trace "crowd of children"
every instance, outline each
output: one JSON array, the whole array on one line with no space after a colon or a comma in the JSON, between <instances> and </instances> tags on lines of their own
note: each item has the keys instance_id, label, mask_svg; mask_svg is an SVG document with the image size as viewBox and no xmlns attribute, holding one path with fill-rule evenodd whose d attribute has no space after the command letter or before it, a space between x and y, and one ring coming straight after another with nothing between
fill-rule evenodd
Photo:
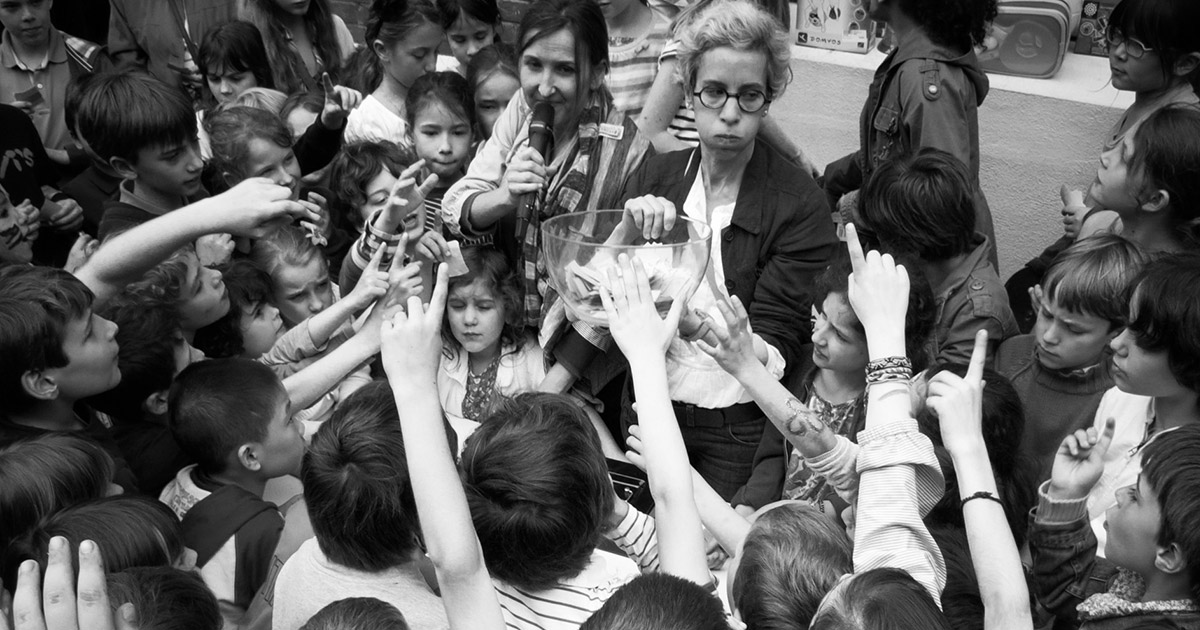
<instances>
[{"instance_id":1,"label":"crowd of children","mask_svg":"<svg viewBox=\"0 0 1200 630\"><path fill-rule=\"evenodd\" d=\"M989 87L973 51L997 13L997 0L870 0L871 17L890 26L895 46L876 73L861 113L860 150L819 170L768 110L789 82L786 35L769 0L537 0L519 17L494 0L371 0L360 42L327 0L163 0L160 6L115 0L107 48L59 32L49 23L50 0L0 0L0 624L0 628L552 630L1200 628L1200 62L1200 4L1190 0L1120 0L1106 30L1113 87L1135 93L1134 105L1102 136L1096 180L1044 191L1062 210L1065 232L1037 259L1002 281L990 206L980 184L979 113ZM694 296L663 306L651 271L623 254L596 284L608 328L575 321L550 283L538 226L557 214L623 208L619 232L653 243L688 220L712 227L711 258ZM845 224L835 246L834 214Z\"/></svg>"}]
</instances>

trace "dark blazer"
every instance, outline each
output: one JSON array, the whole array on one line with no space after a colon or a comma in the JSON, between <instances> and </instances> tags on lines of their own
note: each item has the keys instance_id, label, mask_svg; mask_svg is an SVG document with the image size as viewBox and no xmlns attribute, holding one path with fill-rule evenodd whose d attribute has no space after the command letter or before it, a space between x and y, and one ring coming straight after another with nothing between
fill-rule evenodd
<instances>
[{"instance_id":1,"label":"dark blazer","mask_svg":"<svg viewBox=\"0 0 1200 630\"><path fill-rule=\"evenodd\" d=\"M810 175L765 143L757 142L744 174L730 226L714 238L714 246L720 245L726 282L725 287L731 296L737 295L747 309L753 330L781 352L791 370L800 363L801 346L810 338L811 288L815 279L826 267L838 243L830 210L823 192ZM623 200L644 195L661 196L673 202L680 212L700 168L700 159L691 160L692 154L700 149L689 149L650 157L627 184Z\"/></svg>"}]
</instances>

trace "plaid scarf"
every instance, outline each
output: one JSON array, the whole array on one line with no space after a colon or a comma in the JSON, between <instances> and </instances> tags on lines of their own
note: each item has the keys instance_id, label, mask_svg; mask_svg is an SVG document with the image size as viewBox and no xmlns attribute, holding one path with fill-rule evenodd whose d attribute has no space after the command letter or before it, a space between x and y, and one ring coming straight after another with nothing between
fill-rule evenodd
<instances>
[{"instance_id":1,"label":"plaid scarf","mask_svg":"<svg viewBox=\"0 0 1200 630\"><path fill-rule=\"evenodd\" d=\"M539 328L549 306L553 304L557 294L548 281L542 250L541 221L566 213L611 208L619 201L629 175L640 166L649 149L648 139L639 132L632 119L613 107L607 93L595 95L581 116L574 147L566 157L556 176L538 195L532 211L523 209L517 218L517 239L520 244L526 325ZM619 138L610 131L621 129Z\"/></svg>"}]
</instances>

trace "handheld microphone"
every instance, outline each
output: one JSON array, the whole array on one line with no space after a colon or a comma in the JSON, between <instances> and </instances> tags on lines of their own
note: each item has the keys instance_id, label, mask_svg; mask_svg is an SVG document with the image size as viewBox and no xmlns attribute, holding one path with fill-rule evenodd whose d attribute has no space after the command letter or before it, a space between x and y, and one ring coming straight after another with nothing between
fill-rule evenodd
<instances>
[{"instance_id":1,"label":"handheld microphone","mask_svg":"<svg viewBox=\"0 0 1200 630\"><path fill-rule=\"evenodd\" d=\"M553 130L555 113L552 104L540 100L534 107L530 122L528 135L530 147L539 153L547 164L552 154ZM518 210L517 216L522 219L529 219L536 207L538 192L525 194Z\"/></svg>"},{"instance_id":2,"label":"handheld microphone","mask_svg":"<svg viewBox=\"0 0 1200 630\"><path fill-rule=\"evenodd\" d=\"M535 105L529 127L529 145L545 159L548 159L553 138L554 112L553 106L549 103L541 101Z\"/></svg>"}]
</instances>

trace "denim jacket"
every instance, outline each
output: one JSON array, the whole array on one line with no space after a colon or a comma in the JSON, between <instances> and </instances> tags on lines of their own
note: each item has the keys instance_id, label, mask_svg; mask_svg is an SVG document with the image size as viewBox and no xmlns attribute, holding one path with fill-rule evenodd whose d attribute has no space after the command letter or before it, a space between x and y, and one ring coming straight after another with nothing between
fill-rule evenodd
<instances>
[{"instance_id":1,"label":"denim jacket","mask_svg":"<svg viewBox=\"0 0 1200 630\"><path fill-rule=\"evenodd\" d=\"M1030 515L1029 543L1033 562L1033 585L1037 599L1049 611L1083 629L1090 630L1121 630L1146 627L1177 628L1192 630L1200 629L1200 614L1193 603L1163 602L1139 602L1136 597L1120 599L1121 592L1130 582L1128 572L1104 558L1096 557L1097 541L1087 518L1086 498L1075 501L1054 501L1047 495L1048 481L1039 489L1039 505ZM1103 605L1105 597L1110 605Z\"/></svg>"}]
</instances>

